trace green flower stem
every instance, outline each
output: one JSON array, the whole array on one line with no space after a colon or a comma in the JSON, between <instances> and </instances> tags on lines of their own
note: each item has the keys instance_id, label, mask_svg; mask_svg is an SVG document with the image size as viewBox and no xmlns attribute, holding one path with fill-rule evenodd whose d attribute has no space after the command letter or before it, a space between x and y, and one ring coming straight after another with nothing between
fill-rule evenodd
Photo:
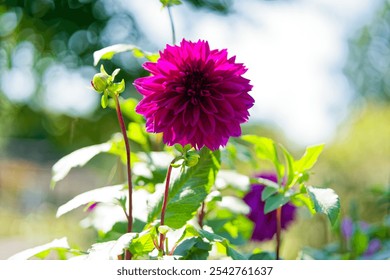
<instances>
[{"instance_id":1,"label":"green flower stem","mask_svg":"<svg viewBox=\"0 0 390 280\"><path fill-rule=\"evenodd\" d=\"M129 197L128 202L129 212L127 216L128 221L128 225L127 232L132 232L133 221L132 208L133 208L132 201L132 194L133 188L132 183L131 162L130 151L130 147L127 135L127 133L120 106L118 95L114 94L114 98L116 106L116 110L118 119L123 136L125 144L126 154L127 176L128 182L128 193ZM126 251L126 260L130 260L131 258L131 253L128 251Z\"/></svg>"},{"instance_id":2,"label":"green flower stem","mask_svg":"<svg viewBox=\"0 0 390 280\"><path fill-rule=\"evenodd\" d=\"M276 260L278 260L280 259L280 255L281 237L281 216L282 208L280 207L276 209L277 228L276 231Z\"/></svg>"},{"instance_id":3,"label":"green flower stem","mask_svg":"<svg viewBox=\"0 0 390 280\"><path fill-rule=\"evenodd\" d=\"M171 11L171 8L168 4L167 8L169 16L171 28L172 34L172 40L174 46L176 43L176 38L175 29L174 25L173 18Z\"/></svg>"},{"instance_id":4,"label":"green flower stem","mask_svg":"<svg viewBox=\"0 0 390 280\"><path fill-rule=\"evenodd\" d=\"M164 195L162 208L161 213L160 225L163 226L164 224L165 214L168 201L169 189L171 173L172 173L172 165L176 159L174 159L169 166L168 170L167 171L166 179L165 190ZM165 234L160 233L160 239L159 248L163 253L164 255L164 248Z\"/></svg>"}]
</instances>

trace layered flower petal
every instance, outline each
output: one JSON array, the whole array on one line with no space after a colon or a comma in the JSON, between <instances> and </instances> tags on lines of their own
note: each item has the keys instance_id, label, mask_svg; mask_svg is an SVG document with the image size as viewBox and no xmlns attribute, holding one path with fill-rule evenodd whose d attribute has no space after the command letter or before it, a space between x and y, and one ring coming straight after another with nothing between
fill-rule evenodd
<instances>
[{"instance_id":1,"label":"layered flower petal","mask_svg":"<svg viewBox=\"0 0 390 280\"><path fill-rule=\"evenodd\" d=\"M148 62L144 64L144 68L152 75L135 80L134 85L143 98L136 107L136 112L143 115L146 119L148 132L163 133L163 142L171 146L177 143L184 145L190 144L198 150L205 146L212 150L225 146L229 138L242 135L240 125L248 120L249 116L248 110L253 106L254 100L248 93L252 88L250 81L242 76L248 70L241 64L235 62L235 57L228 58L227 50L211 50L207 41L192 42L183 39L179 46L167 46L160 54L160 58L156 63Z\"/></svg>"}]
</instances>

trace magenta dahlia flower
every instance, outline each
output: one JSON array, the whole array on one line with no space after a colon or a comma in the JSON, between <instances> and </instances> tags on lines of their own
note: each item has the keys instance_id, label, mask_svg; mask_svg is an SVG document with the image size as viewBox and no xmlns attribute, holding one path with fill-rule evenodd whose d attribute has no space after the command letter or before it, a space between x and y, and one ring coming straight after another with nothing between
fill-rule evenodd
<instances>
[{"instance_id":1,"label":"magenta dahlia flower","mask_svg":"<svg viewBox=\"0 0 390 280\"><path fill-rule=\"evenodd\" d=\"M250 212L248 215L249 219L254 222L254 228L251 239L258 241L263 241L272 239L276 233L277 225L276 215L276 211L273 211L267 214L264 214L264 209L265 203L261 199L261 195L266 185L260 184L252 184L250 190L243 199L250 208ZM292 203L288 203L283 206L282 205L281 222L282 229L286 229L289 224L295 219L296 208ZM277 182L277 178L275 174L269 173L264 173L266 174L261 174L257 177L266 179Z\"/></svg>"},{"instance_id":2,"label":"magenta dahlia flower","mask_svg":"<svg viewBox=\"0 0 390 280\"><path fill-rule=\"evenodd\" d=\"M142 66L150 72L151 76L136 79L134 83L135 87L143 96L136 108L136 112L145 116L146 120L146 128L148 132L158 133L163 132L163 142L171 146L177 143L183 145L190 144L198 150L205 146L212 150L216 150L221 146L225 146L230 136L236 137L241 135L241 129L240 124L247 121L249 117L248 109L253 106L254 100L248 93L252 88L250 81L242 76L248 70L241 64L235 62L235 57L228 58L227 50L210 50L208 42L199 40L195 43L183 39L179 46L167 46L160 54L160 58L156 63L147 62Z\"/></svg>"}]
</instances>

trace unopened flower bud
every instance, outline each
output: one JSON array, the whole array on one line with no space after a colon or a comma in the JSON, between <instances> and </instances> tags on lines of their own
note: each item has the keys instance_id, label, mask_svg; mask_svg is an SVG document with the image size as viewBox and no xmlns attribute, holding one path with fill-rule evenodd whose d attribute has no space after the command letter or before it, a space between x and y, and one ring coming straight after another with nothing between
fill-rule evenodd
<instances>
[{"instance_id":1,"label":"unopened flower bud","mask_svg":"<svg viewBox=\"0 0 390 280\"><path fill-rule=\"evenodd\" d=\"M185 163L185 165L189 167L193 167L193 166L197 165L198 162L200 157L196 152L188 152L186 156Z\"/></svg>"},{"instance_id":2,"label":"unopened flower bud","mask_svg":"<svg viewBox=\"0 0 390 280\"><path fill-rule=\"evenodd\" d=\"M95 90L100 93L101 93L107 88L109 84L110 76L104 73L98 73L96 74L95 74L92 81L92 85Z\"/></svg>"}]
</instances>

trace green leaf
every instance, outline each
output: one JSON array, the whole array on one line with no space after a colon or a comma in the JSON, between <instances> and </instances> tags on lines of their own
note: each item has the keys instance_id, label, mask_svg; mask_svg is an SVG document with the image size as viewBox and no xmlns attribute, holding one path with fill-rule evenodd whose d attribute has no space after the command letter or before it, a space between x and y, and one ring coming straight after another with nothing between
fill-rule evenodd
<instances>
[{"instance_id":1,"label":"green leaf","mask_svg":"<svg viewBox=\"0 0 390 280\"><path fill-rule=\"evenodd\" d=\"M253 254L249 257L249 260L275 260L275 254L273 253L264 251L264 252L257 253Z\"/></svg>"},{"instance_id":2,"label":"green leaf","mask_svg":"<svg viewBox=\"0 0 390 280\"><path fill-rule=\"evenodd\" d=\"M114 70L111 75L112 79L112 81L114 81L116 76L119 74L120 70L119 68L118 68Z\"/></svg>"},{"instance_id":3,"label":"green leaf","mask_svg":"<svg viewBox=\"0 0 390 280\"><path fill-rule=\"evenodd\" d=\"M195 215L197 210L206 197L215 181L216 176L220 166L220 154L219 150L213 152L206 148L203 148L200 152L200 158L198 164L192 167L187 168L171 185L169 192L169 196L168 203L165 215L165 224L170 227L176 229L180 228ZM148 221L150 222L158 218L161 210L162 202L162 197L157 205L155 205L150 213Z\"/></svg>"},{"instance_id":4,"label":"green leaf","mask_svg":"<svg viewBox=\"0 0 390 280\"><path fill-rule=\"evenodd\" d=\"M150 229L139 234L139 236L133 239L130 245L130 250L134 257L140 256L138 257L140 257L153 251L155 247L153 241L153 237Z\"/></svg>"},{"instance_id":5,"label":"green leaf","mask_svg":"<svg viewBox=\"0 0 390 280\"><path fill-rule=\"evenodd\" d=\"M364 233L359 230L355 232L352 238L352 247L354 252L357 256L361 255L366 251L369 244L369 237Z\"/></svg>"},{"instance_id":6,"label":"green leaf","mask_svg":"<svg viewBox=\"0 0 390 280\"><path fill-rule=\"evenodd\" d=\"M226 255L231 257L234 260L245 260L247 259L233 248L230 246L229 241L225 238L211 232L202 229L198 230L199 234L202 238L205 238L211 242L216 242L220 244L225 247L226 251Z\"/></svg>"},{"instance_id":7,"label":"green leaf","mask_svg":"<svg viewBox=\"0 0 390 280\"><path fill-rule=\"evenodd\" d=\"M144 151L150 151L150 147L148 138L146 133L144 130L144 125L140 124L141 123L130 122L128 126L128 130L127 135L129 139L137 143L142 147Z\"/></svg>"},{"instance_id":8,"label":"green leaf","mask_svg":"<svg viewBox=\"0 0 390 280\"><path fill-rule=\"evenodd\" d=\"M181 261L182 260L205 260L207 259L212 248L212 246L209 242L205 242L202 238L198 237L194 237L187 239L180 243L177 247L174 252L174 255L180 256Z\"/></svg>"},{"instance_id":9,"label":"green leaf","mask_svg":"<svg viewBox=\"0 0 390 280\"><path fill-rule=\"evenodd\" d=\"M279 186L267 186L263 189L261 199L262 201L266 201L269 197L277 193L279 189Z\"/></svg>"},{"instance_id":10,"label":"green leaf","mask_svg":"<svg viewBox=\"0 0 390 280\"><path fill-rule=\"evenodd\" d=\"M85 205L91 202L114 203L118 199L119 199L125 195L123 191L124 187L123 185L117 185L113 186L109 186L100 188L83 193L76 196L72 199L58 208L57 215L56 213L57 218L83 205Z\"/></svg>"},{"instance_id":11,"label":"green leaf","mask_svg":"<svg viewBox=\"0 0 390 280\"><path fill-rule=\"evenodd\" d=\"M284 205L290 201L290 197L280 193L277 194L272 196L270 196L265 202L264 211L264 215L265 214L269 213Z\"/></svg>"},{"instance_id":12,"label":"green leaf","mask_svg":"<svg viewBox=\"0 0 390 280\"><path fill-rule=\"evenodd\" d=\"M338 196L333 189L327 188L323 188L307 187L307 191L312 202L313 202L316 213L323 213L327 215L332 225L334 225L339 215L340 209L340 202Z\"/></svg>"},{"instance_id":13,"label":"green leaf","mask_svg":"<svg viewBox=\"0 0 390 280\"><path fill-rule=\"evenodd\" d=\"M250 183L253 184L263 184L263 185L271 187L275 189L280 189L280 186L275 182L274 181L263 178L250 178Z\"/></svg>"},{"instance_id":14,"label":"green leaf","mask_svg":"<svg viewBox=\"0 0 390 280\"><path fill-rule=\"evenodd\" d=\"M292 156L283 145L279 144L282 150L286 163L286 165L284 177L285 178L287 179L285 183L286 189L290 188L291 187L290 184L293 183L294 177L294 160Z\"/></svg>"},{"instance_id":15,"label":"green leaf","mask_svg":"<svg viewBox=\"0 0 390 280\"><path fill-rule=\"evenodd\" d=\"M137 106L138 102L137 100L133 98L129 98L125 100L119 97L121 110L122 110L123 115L132 121L138 123L144 123L144 119L143 116L135 112L135 107ZM109 104L112 109L116 109L116 106L114 101L112 104Z\"/></svg>"},{"instance_id":16,"label":"green leaf","mask_svg":"<svg viewBox=\"0 0 390 280\"><path fill-rule=\"evenodd\" d=\"M324 144L318 144L320 145L311 146L307 148L303 156L299 160L295 162L294 167L295 171L301 173L302 173L312 168L316 162L324 147Z\"/></svg>"},{"instance_id":17,"label":"green leaf","mask_svg":"<svg viewBox=\"0 0 390 280\"><path fill-rule=\"evenodd\" d=\"M254 145L255 151L257 158L271 161L274 165L277 175L279 181L281 180L282 176L282 172L283 166L280 162L278 156L276 143L271 139L265 137L261 137L254 135L243 135L242 139Z\"/></svg>"},{"instance_id":18,"label":"green leaf","mask_svg":"<svg viewBox=\"0 0 390 280\"><path fill-rule=\"evenodd\" d=\"M313 202L312 201L307 195L303 194L298 194L291 197L291 202L298 207L304 206L308 207L307 208L313 216L316 212Z\"/></svg>"},{"instance_id":19,"label":"green leaf","mask_svg":"<svg viewBox=\"0 0 390 280\"><path fill-rule=\"evenodd\" d=\"M88 255L86 259L91 260L116 260L119 255L123 254L125 248L128 248L131 243L133 239L137 238L140 235L137 233L127 233L123 235L117 240L99 243L95 243L88 251Z\"/></svg>"},{"instance_id":20,"label":"green leaf","mask_svg":"<svg viewBox=\"0 0 390 280\"><path fill-rule=\"evenodd\" d=\"M245 257L237 251L227 244L226 240L223 245L225 245L226 251L227 256L229 256L234 260L247 260L247 258Z\"/></svg>"},{"instance_id":21,"label":"green leaf","mask_svg":"<svg viewBox=\"0 0 390 280\"><path fill-rule=\"evenodd\" d=\"M51 242L43 245L28 249L18 253L10 257L9 260L26 260L30 258L45 252L45 253L51 251L49 250L61 249L65 249L69 250L70 248L66 237L64 237L60 239L55 239Z\"/></svg>"},{"instance_id":22,"label":"green leaf","mask_svg":"<svg viewBox=\"0 0 390 280\"><path fill-rule=\"evenodd\" d=\"M175 5L179 5L183 3L182 2L181 0L160 0L160 1L163 5L163 7L171 6Z\"/></svg>"},{"instance_id":23,"label":"green leaf","mask_svg":"<svg viewBox=\"0 0 390 280\"><path fill-rule=\"evenodd\" d=\"M66 156L62 158L52 166L52 174L51 187L53 188L57 182L63 179L69 172L72 168L76 167L80 167L84 166L87 162L97 155L104 152L108 152L112 147L112 143L105 143L82 148L73 152Z\"/></svg>"},{"instance_id":24,"label":"green leaf","mask_svg":"<svg viewBox=\"0 0 390 280\"><path fill-rule=\"evenodd\" d=\"M198 249L210 251L211 247L204 242L215 243L222 245L225 249L226 255L230 257L235 260L245 260L246 258L238 252L232 247L227 239L219 235L209 231L202 229L198 229L191 225L187 224L182 236L179 241L180 243L176 249L174 253L178 255L185 255L185 254L191 246L197 246L192 244L198 244ZM203 254L202 259L205 259L205 256ZM202 239L197 239L196 237L200 237Z\"/></svg>"},{"instance_id":25,"label":"green leaf","mask_svg":"<svg viewBox=\"0 0 390 280\"><path fill-rule=\"evenodd\" d=\"M129 51L132 51L134 55L138 58L144 57L149 60L152 61L157 61L157 60L159 56L160 55L141 50L138 46L127 44L117 44L102 49L94 52L93 56L94 60L94 65L96 66L101 59L110 60L116 54Z\"/></svg>"},{"instance_id":26,"label":"green leaf","mask_svg":"<svg viewBox=\"0 0 390 280\"><path fill-rule=\"evenodd\" d=\"M184 152L183 146L182 145L177 143L177 144L174 145L174 148L179 152L183 154Z\"/></svg>"},{"instance_id":27,"label":"green leaf","mask_svg":"<svg viewBox=\"0 0 390 280\"><path fill-rule=\"evenodd\" d=\"M104 110L108 105L108 93L105 91L102 96L101 99L101 106Z\"/></svg>"}]
</instances>

